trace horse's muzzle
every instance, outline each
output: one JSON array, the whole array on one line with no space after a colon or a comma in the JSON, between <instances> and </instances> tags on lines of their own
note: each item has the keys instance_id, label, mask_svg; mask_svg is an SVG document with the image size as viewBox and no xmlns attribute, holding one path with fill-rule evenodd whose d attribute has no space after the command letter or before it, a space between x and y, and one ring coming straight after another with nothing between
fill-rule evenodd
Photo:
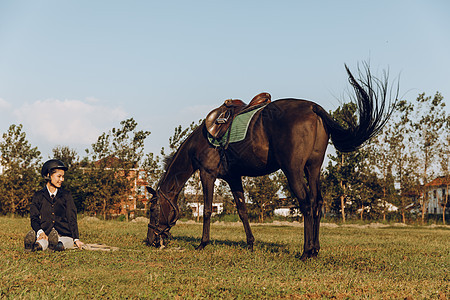
<instances>
[{"instance_id":1,"label":"horse's muzzle","mask_svg":"<svg viewBox=\"0 0 450 300\"><path fill-rule=\"evenodd\" d=\"M162 230L160 228L153 226L149 224L148 229L146 242L147 246L152 246L157 248L161 248L164 247L164 242L171 237L170 232L169 234L170 227L167 227Z\"/></svg>"}]
</instances>

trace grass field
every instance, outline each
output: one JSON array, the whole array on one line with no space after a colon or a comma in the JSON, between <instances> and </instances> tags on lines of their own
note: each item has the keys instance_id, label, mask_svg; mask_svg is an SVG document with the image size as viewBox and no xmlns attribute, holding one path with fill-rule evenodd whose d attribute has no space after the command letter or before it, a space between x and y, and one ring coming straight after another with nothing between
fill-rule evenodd
<instances>
[{"instance_id":1,"label":"grass field","mask_svg":"<svg viewBox=\"0 0 450 300\"><path fill-rule=\"evenodd\" d=\"M194 251L201 235L201 224L178 224L172 229L173 239L165 249L161 250L146 247L142 242L146 233L147 224L137 222L93 221L86 218L79 221L82 240L87 243L101 243L122 248L118 251L110 252L74 250L56 253L44 252L30 254L23 251L23 236L29 229L29 219L0 217L0 298L49 299L100 298L201 299L205 298L228 299L257 299L261 298L302 299L448 299L450 287L450 227L400 227L322 226L321 231L321 251L317 259L303 262L297 258L302 246L303 228L291 226L256 225L252 227L256 240L254 253L245 250L245 236L241 224L221 225L212 225L212 244L202 251Z\"/></svg>"}]
</instances>

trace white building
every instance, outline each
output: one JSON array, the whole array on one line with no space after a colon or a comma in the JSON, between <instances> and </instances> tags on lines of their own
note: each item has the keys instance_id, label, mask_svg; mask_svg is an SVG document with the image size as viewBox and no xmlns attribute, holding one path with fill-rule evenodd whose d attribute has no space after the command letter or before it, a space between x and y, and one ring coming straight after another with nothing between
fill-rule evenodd
<instances>
[{"instance_id":1,"label":"white building","mask_svg":"<svg viewBox=\"0 0 450 300\"><path fill-rule=\"evenodd\" d=\"M433 214L442 214L443 210L443 206L448 196L448 186L450 182L450 178L442 176L435 179L426 185L428 189L428 203L427 207L428 213ZM450 212L447 208L446 213Z\"/></svg>"},{"instance_id":2,"label":"white building","mask_svg":"<svg viewBox=\"0 0 450 300\"><path fill-rule=\"evenodd\" d=\"M274 209L274 215L284 217L297 217L301 215L300 209L293 206L284 206L282 207L281 207Z\"/></svg>"},{"instance_id":3,"label":"white building","mask_svg":"<svg viewBox=\"0 0 450 300\"><path fill-rule=\"evenodd\" d=\"M204 207L203 203L199 203L191 202L186 204L189 206L192 210L193 217L198 217L198 216L202 217L203 215ZM212 216L219 214L221 214L223 211L223 203L221 202L213 202L212 209Z\"/></svg>"}]
</instances>

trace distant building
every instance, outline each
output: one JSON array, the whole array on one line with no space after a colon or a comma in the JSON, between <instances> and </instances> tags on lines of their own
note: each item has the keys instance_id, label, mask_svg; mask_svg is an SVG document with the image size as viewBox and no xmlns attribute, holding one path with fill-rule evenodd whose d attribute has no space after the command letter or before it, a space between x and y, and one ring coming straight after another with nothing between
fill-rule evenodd
<instances>
[{"instance_id":1,"label":"distant building","mask_svg":"<svg viewBox=\"0 0 450 300\"><path fill-rule=\"evenodd\" d=\"M133 180L133 185L131 189L131 194L127 199L125 198L121 200L120 204L120 208L118 208L119 214L124 215L129 213L131 218L135 218L135 211L137 210L141 202L146 207L148 200L148 194L146 188L148 184L146 177L146 172L142 169L131 169L128 178Z\"/></svg>"},{"instance_id":2,"label":"distant building","mask_svg":"<svg viewBox=\"0 0 450 300\"><path fill-rule=\"evenodd\" d=\"M299 208L293 205L284 205L274 209L274 215L284 217L296 217L301 216L301 213Z\"/></svg>"},{"instance_id":3,"label":"distant building","mask_svg":"<svg viewBox=\"0 0 450 300\"><path fill-rule=\"evenodd\" d=\"M450 177L441 176L426 184L426 186L428 189L428 199L429 199L427 207L428 213L433 214L442 214L443 210L443 207L448 196L448 190L450 182ZM450 209L447 209L446 212L448 214ZM449 203L447 201L447 208L449 207Z\"/></svg>"},{"instance_id":4,"label":"distant building","mask_svg":"<svg viewBox=\"0 0 450 300\"><path fill-rule=\"evenodd\" d=\"M196 218L203 217L204 210L203 197L200 187L196 189L193 185L188 183L184 187L184 194L186 206L190 208L192 212L192 217ZM214 216L222 213L224 208L224 201L222 196L214 192L213 198L212 211L212 216ZM219 180L216 180L215 185L219 184Z\"/></svg>"},{"instance_id":5,"label":"distant building","mask_svg":"<svg viewBox=\"0 0 450 300\"><path fill-rule=\"evenodd\" d=\"M281 197L283 198L279 198L276 202L276 206L273 211L273 215L280 217L297 217L301 216L301 213L299 207L293 204L291 200L285 197Z\"/></svg>"},{"instance_id":6,"label":"distant building","mask_svg":"<svg viewBox=\"0 0 450 300\"><path fill-rule=\"evenodd\" d=\"M197 202L191 202L187 203L187 206L191 208L193 217L202 217L203 215L204 207L203 203ZM214 216L223 212L223 202L213 202L212 209L212 216Z\"/></svg>"}]
</instances>

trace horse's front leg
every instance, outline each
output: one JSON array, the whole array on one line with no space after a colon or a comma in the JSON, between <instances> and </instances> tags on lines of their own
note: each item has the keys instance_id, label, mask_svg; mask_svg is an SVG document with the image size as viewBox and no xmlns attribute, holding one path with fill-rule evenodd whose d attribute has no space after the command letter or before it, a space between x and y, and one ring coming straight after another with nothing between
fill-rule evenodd
<instances>
[{"instance_id":1,"label":"horse's front leg","mask_svg":"<svg viewBox=\"0 0 450 300\"><path fill-rule=\"evenodd\" d=\"M214 187L214 183L216 178L209 173L200 171L200 176L202 184L203 192L204 207L203 212L203 228L202 237L200 245L195 249L202 250L205 246L209 244L210 238L210 225L212 212L212 208Z\"/></svg>"},{"instance_id":2,"label":"horse's front leg","mask_svg":"<svg viewBox=\"0 0 450 300\"><path fill-rule=\"evenodd\" d=\"M251 251L253 251L253 246L255 239L252 233L248 219L248 215L246 207L241 178L240 177L228 180L227 181L231 189L238 212L240 218L243 224L247 239L247 248Z\"/></svg>"}]
</instances>

